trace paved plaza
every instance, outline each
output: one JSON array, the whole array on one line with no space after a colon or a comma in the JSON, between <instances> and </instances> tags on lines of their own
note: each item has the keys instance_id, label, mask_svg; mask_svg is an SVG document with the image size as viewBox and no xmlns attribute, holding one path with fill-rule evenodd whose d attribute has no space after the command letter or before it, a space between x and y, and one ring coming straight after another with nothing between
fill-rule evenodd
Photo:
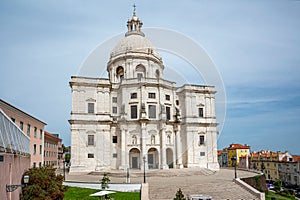
<instances>
[{"instance_id":1,"label":"paved plaza","mask_svg":"<svg viewBox=\"0 0 300 200\"><path fill-rule=\"evenodd\" d=\"M256 199L256 197L235 183L233 181L234 171L230 169L222 169L216 172L205 169L172 169L168 170L150 170L146 172L147 176L146 180L149 184L150 189L149 193L151 198L149 199L158 200L174 199L176 192L180 187L186 197L190 194L200 194L212 196L213 199L243 199L247 200L252 199ZM72 174L74 175L67 174L66 181L73 182L78 182L99 183L103 176L103 173L94 173L90 174ZM126 183L126 173L118 171L109 171L111 183ZM143 171L130 171L130 183L143 183ZM238 171L238 178L258 175L254 173L245 171Z\"/></svg>"}]
</instances>

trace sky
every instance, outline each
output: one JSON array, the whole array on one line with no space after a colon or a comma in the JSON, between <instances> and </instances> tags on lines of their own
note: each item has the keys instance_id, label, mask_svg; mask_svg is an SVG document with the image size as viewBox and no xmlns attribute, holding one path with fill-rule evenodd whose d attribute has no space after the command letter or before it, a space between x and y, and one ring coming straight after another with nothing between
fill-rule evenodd
<instances>
[{"instance_id":1,"label":"sky","mask_svg":"<svg viewBox=\"0 0 300 200\"><path fill-rule=\"evenodd\" d=\"M0 67L1 82L0 87L0 98L47 123L46 130L52 133L59 133L66 145L70 145L70 126L68 122L71 110L71 91L69 84L71 77L79 74L80 66L95 47L113 36L126 32L126 22L132 16L133 4L137 4L137 15L143 22L145 28L149 27L162 28L176 31L190 37L202 47L213 61L221 76L226 90L227 104L226 116L224 125L219 126L218 148L222 149L232 143L250 144L252 150L269 149L273 151L288 151L293 154L300 154L300 17L300 1L287 0L269 1L203 1L193 0L181 1L177 0L173 1L133 1L65 0L61 1L39 0L15 0L13 1L0 1L0 56L1 60ZM164 66L177 68L184 67L184 63L178 59L160 52L163 56ZM193 84L202 84L196 80L191 80Z\"/></svg>"}]
</instances>

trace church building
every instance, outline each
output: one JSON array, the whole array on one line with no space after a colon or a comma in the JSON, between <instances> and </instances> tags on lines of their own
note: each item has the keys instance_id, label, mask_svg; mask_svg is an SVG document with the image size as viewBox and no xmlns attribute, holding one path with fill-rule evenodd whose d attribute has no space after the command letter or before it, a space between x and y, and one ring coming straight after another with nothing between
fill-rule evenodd
<instances>
[{"instance_id":1,"label":"church building","mask_svg":"<svg viewBox=\"0 0 300 200\"><path fill-rule=\"evenodd\" d=\"M70 83L72 91L72 109L70 122L71 128L71 165L70 172L86 172L116 169L124 170L128 168L133 169L143 169L145 161L145 169L191 168L195 167L219 170L217 155L217 137L215 107L215 90L213 86L196 85L186 84L178 87L175 82L163 78L164 67L162 59L156 49L146 37L142 31L142 22L136 15L136 10L134 9L133 16L127 23L128 30L123 39L112 50L107 64L108 78L99 78L72 76Z\"/></svg>"}]
</instances>

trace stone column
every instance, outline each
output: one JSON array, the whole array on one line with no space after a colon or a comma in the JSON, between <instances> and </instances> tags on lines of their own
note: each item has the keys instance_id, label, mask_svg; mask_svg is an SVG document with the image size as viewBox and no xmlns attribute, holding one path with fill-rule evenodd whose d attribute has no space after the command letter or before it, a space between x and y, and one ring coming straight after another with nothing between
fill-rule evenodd
<instances>
[{"instance_id":1,"label":"stone column","mask_svg":"<svg viewBox=\"0 0 300 200\"><path fill-rule=\"evenodd\" d=\"M165 127L163 127L161 131L161 167L159 168L164 169L168 169L168 166L166 160L166 138Z\"/></svg>"},{"instance_id":2,"label":"stone column","mask_svg":"<svg viewBox=\"0 0 300 200\"><path fill-rule=\"evenodd\" d=\"M211 99L211 105L210 103L211 107L211 117L216 117L215 112L215 99L213 96Z\"/></svg>"},{"instance_id":3,"label":"stone column","mask_svg":"<svg viewBox=\"0 0 300 200\"><path fill-rule=\"evenodd\" d=\"M142 144L141 152L142 150L141 154L140 163L141 169L144 169L143 157L145 157L146 159L145 169L148 169L147 159L147 147L146 145L147 141L147 137L146 139L147 135L146 133L147 129L146 124L145 122L141 122L141 146Z\"/></svg>"},{"instance_id":4,"label":"stone column","mask_svg":"<svg viewBox=\"0 0 300 200\"><path fill-rule=\"evenodd\" d=\"M180 129L180 125L176 125L175 129L174 129L176 137L176 153L177 167L179 168L183 168L182 161L182 151L181 142Z\"/></svg>"},{"instance_id":5,"label":"stone column","mask_svg":"<svg viewBox=\"0 0 300 200\"><path fill-rule=\"evenodd\" d=\"M124 170L127 168L126 161L126 130L123 128L121 131L121 150L120 148L121 154L121 166L118 168Z\"/></svg>"},{"instance_id":6,"label":"stone column","mask_svg":"<svg viewBox=\"0 0 300 200\"><path fill-rule=\"evenodd\" d=\"M210 102L211 104L210 100L210 97L209 96L205 96L205 117L211 117L211 107Z\"/></svg>"}]
</instances>

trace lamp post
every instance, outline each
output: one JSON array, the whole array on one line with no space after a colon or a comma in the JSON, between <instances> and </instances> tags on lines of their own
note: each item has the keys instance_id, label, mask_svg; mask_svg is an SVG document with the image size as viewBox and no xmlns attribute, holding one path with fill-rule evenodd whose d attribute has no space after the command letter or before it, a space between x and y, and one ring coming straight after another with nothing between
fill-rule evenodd
<instances>
[{"instance_id":1,"label":"lamp post","mask_svg":"<svg viewBox=\"0 0 300 200\"><path fill-rule=\"evenodd\" d=\"M237 178L236 167L237 161L237 157L235 156L234 155L231 159L233 164L234 164L235 180Z\"/></svg>"},{"instance_id":2,"label":"lamp post","mask_svg":"<svg viewBox=\"0 0 300 200\"><path fill-rule=\"evenodd\" d=\"M63 172L64 182L65 180L65 166L66 162L64 157L63 160Z\"/></svg>"},{"instance_id":3,"label":"lamp post","mask_svg":"<svg viewBox=\"0 0 300 200\"><path fill-rule=\"evenodd\" d=\"M144 183L146 183L146 174L145 169L146 157L144 155L143 157L144 171Z\"/></svg>"},{"instance_id":4,"label":"lamp post","mask_svg":"<svg viewBox=\"0 0 300 200\"><path fill-rule=\"evenodd\" d=\"M27 185L29 182L29 175L25 174L23 177L23 184L17 185L6 185L6 192L12 192L18 188L19 187L23 187L27 186Z\"/></svg>"}]
</instances>

